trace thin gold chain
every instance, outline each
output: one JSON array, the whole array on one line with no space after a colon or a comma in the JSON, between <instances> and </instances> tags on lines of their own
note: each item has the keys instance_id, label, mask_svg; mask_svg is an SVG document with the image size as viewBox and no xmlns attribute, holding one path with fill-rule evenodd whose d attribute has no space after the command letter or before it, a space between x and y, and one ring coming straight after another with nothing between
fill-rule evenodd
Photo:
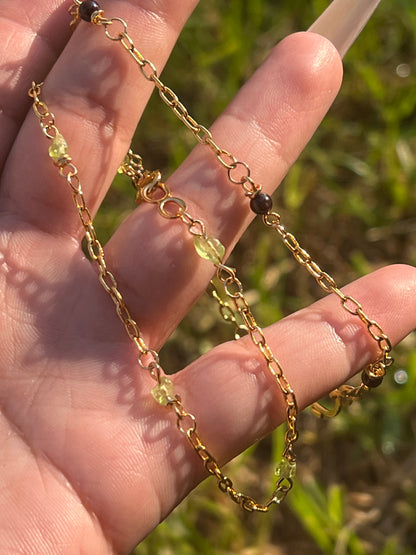
<instances>
[{"instance_id":1,"label":"thin gold chain","mask_svg":"<svg viewBox=\"0 0 416 555\"><path fill-rule=\"evenodd\" d=\"M224 321L230 323L234 328L234 337L237 341L239 339L248 332L248 328L244 324L238 313L229 302L223 300L213 279L210 285L211 285L211 289L210 293L214 300L217 302L220 315Z\"/></svg>"},{"instance_id":2,"label":"thin gold chain","mask_svg":"<svg viewBox=\"0 0 416 555\"><path fill-rule=\"evenodd\" d=\"M115 304L117 314L138 351L138 363L141 368L147 371L156 383L152 391L155 400L174 411L178 430L184 435L202 462L207 472L216 478L218 487L243 509L249 512L268 512L272 504L280 504L292 488L296 464L293 446L298 436L296 428L297 407L295 396L278 362L266 342L263 332L256 324L244 296L241 284L235 275L235 271L218 261L216 265L219 278L224 285L224 289L235 304L237 310L251 327L249 333L263 355L284 396L287 406L287 415L288 427L284 454L276 470L277 482L274 490L269 500L263 504L257 502L251 497L236 490L231 479L224 474L215 458L203 443L197 431L196 419L194 415L186 410L179 395L174 393L174 385L171 379L166 376L160 364L158 353L147 345L138 324L133 318L123 298L114 275L107 267L103 247L97 236L92 217L86 203L77 168L68 153L68 146L55 124L55 116L40 98L42 84L33 83L28 95L33 99L33 108L44 134L51 142L49 153L59 171L60 175L69 185L79 218L84 228L89 255L98 267L100 282ZM144 200L157 204L160 214L166 218L173 219L180 218L187 226L189 231L194 237L208 239L203 222L192 218L186 211L186 204L180 199L171 196L169 189L161 181L158 172L154 172L150 175L144 176L148 186L140 189L140 195ZM134 180L139 178L140 157L132 154L124 172ZM154 185L162 192L162 196L156 200L152 194ZM238 291L230 292L233 285Z\"/></svg>"},{"instance_id":3,"label":"thin gold chain","mask_svg":"<svg viewBox=\"0 0 416 555\"><path fill-rule=\"evenodd\" d=\"M298 411L295 395L284 373L280 363L274 355L266 340L264 333L257 323L245 296L242 283L237 277L235 269L225 265L222 261L222 257L225 250L219 241L213 237L207 235L205 224L199 219L195 219L187 210L187 206L184 200L173 196L167 184L162 182L159 170L151 172L144 170L141 162L141 158L130 150L120 170L133 179L133 183L137 190L137 203L143 201L156 205L162 217L172 220L178 219L184 223L188 231L192 236L198 252L202 253L202 257L211 261L216 269L216 278L222 286L224 294L228 299L228 303L223 303L217 294L217 299L220 306L220 313L225 316L221 309L226 308L236 322L236 314L240 316L251 339L264 358L268 368L278 385L284 397L286 404L287 423L288 427L285 437L285 447L283 458L294 465L296 459L293 450L293 446L298 437L296 425ZM239 326L240 333L244 327Z\"/></svg>"},{"instance_id":4,"label":"thin gold chain","mask_svg":"<svg viewBox=\"0 0 416 555\"><path fill-rule=\"evenodd\" d=\"M138 66L145 79L153 83L157 89L162 100L191 132L199 143L209 147L222 167L226 170L229 181L242 187L245 195L251 199L250 205L255 213L261 214L265 225L275 230L294 257L315 279L320 287L327 293L334 293L340 300L342 308L363 322L372 338L377 344L379 351L377 358L362 370L360 386L344 385L331 392L330 396L334 401L334 408L328 409L319 403L313 403L312 410L318 416L334 417L341 410L342 406L350 404L354 400L360 398L363 393L381 384L387 369L393 362L391 355L392 347L390 340L380 325L366 315L363 307L357 300L341 291L333 277L321 269L308 252L301 247L296 237L287 231L281 222L281 215L272 209L271 197L262 192L262 186L253 180L249 165L216 143L210 130L196 121L174 91L163 83L154 64L140 53L128 32L127 23L119 17L105 18L103 10L98 7L86 19L95 25L103 27L106 36L109 40L120 43ZM79 16L81 4L89 4L80 0L75 0L71 10L75 22Z\"/></svg>"}]
</instances>

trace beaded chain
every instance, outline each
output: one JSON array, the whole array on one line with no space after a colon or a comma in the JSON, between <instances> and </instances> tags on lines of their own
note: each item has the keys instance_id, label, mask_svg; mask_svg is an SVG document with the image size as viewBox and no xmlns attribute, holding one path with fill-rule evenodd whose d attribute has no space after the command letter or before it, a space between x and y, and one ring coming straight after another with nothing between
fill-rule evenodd
<instances>
[{"instance_id":1,"label":"beaded chain","mask_svg":"<svg viewBox=\"0 0 416 555\"><path fill-rule=\"evenodd\" d=\"M280 363L274 355L266 340L264 333L258 325L246 299L241 281L237 277L235 269L228 266L223 263L225 248L217 238L207 235L205 223L199 219L194 219L187 211L187 206L184 200L173 196L167 184L162 181L161 173L157 170L150 172L144 169L141 157L130 150L125 160L119 171L130 177L137 191L136 200L138 204L143 201L157 206L161 216L170 220L180 220L186 227L193 239L195 250L200 257L213 263L216 270L216 277L228 301L224 302L216 289L213 281L210 282L213 287L212 295L219 305L221 314L224 320L229 320L236 326L235 337L239 337L242 331L248 332L249 336L264 358L270 372L276 381L284 397L286 404L287 423L288 427L285 436L285 447L283 457L295 472L296 458L293 451L293 446L298 437L296 425L298 408L295 395L284 373ZM244 325L238 325L237 321L238 315Z\"/></svg>"},{"instance_id":2,"label":"beaded chain","mask_svg":"<svg viewBox=\"0 0 416 555\"><path fill-rule=\"evenodd\" d=\"M371 389L379 386L382 382L388 367L393 363L391 342L380 325L368 317L361 304L357 300L341 291L333 277L323 270L306 250L302 248L296 237L286 229L282 223L280 214L272 209L273 205L271 197L262 191L262 186L253 180L250 168L246 162L238 160L236 156L221 147L216 143L210 130L196 121L189 113L186 107L172 90L162 82L154 64L143 56L136 47L132 38L128 33L127 23L119 17L106 18L98 2L91 0L75 0L69 11L74 18L71 24L76 24L79 19L104 28L105 35L109 40L120 43L138 66L142 75L156 87L162 100L192 133L200 144L207 146L213 151L218 162L227 172L229 181L233 184L241 186L245 195L249 200L251 210L262 217L263 223L277 232L285 245L297 261L313 276L320 287L327 293L334 293L340 300L342 309L361 320L365 325L371 337L377 344L379 351L377 359L366 366L361 373L361 384L356 386L346 384L329 393L335 403L330 410L319 403L312 404L313 413L320 417L335 417L344 405L348 405Z\"/></svg>"},{"instance_id":3,"label":"beaded chain","mask_svg":"<svg viewBox=\"0 0 416 555\"><path fill-rule=\"evenodd\" d=\"M175 393L173 381L165 374L160 364L158 353L148 346L139 327L125 303L114 275L107 266L102 245L97 236L92 217L86 203L77 169L68 153L68 145L56 126L54 115L40 98L42 84L33 83L29 93L33 100L33 108L44 134L51 142L49 153L60 174L69 184L78 214L85 231L87 249L92 260L97 264L100 282L115 304L117 314L138 351L138 365L147 371L156 383L151 392L157 402L174 411L178 430L184 435L202 462L207 472L216 477L218 487L247 512L268 512L272 504L280 504L292 488L296 469L295 443L298 437L297 424L298 409L295 395L278 360L273 353L251 311L235 269L223 264L225 248L218 239L207 233L205 223L189 214L184 200L172 194L158 170L150 172L144 169L141 157L130 150L119 170L130 178L137 191L136 200L156 206L161 216L167 219L181 221L192 238L197 254L214 264L216 279L222 290L222 295L212 281L212 295L217 302L223 319L233 324L236 339L246 332L261 354L285 401L287 426L284 452L276 469L277 483L269 500L263 504L257 502L251 497L236 490L231 479L224 475L217 461L204 444L198 434L195 416L186 410L179 395ZM107 39L120 43L135 61L144 77L155 85L162 100L194 135L198 143L209 147L219 163L226 171L230 182L241 187L254 213L261 216L265 225L275 230L294 257L310 273L325 292L337 295L344 310L362 321L379 348L378 358L363 369L359 386L344 385L329 393L335 404L329 409L316 402L311 408L317 416L334 417L341 409L370 389L380 385L388 368L392 363L390 340L376 321L370 319L359 302L341 291L332 276L322 270L307 251L301 247L295 236L287 231L281 222L281 215L274 210L271 197L262 191L262 186L254 181L247 163L239 160L231 153L217 145L210 130L197 122L174 92L161 81L155 66L138 51L127 31L127 23L119 17L106 18L98 3L92 0L74 0L70 10L73 25L81 19L103 28Z\"/></svg>"},{"instance_id":4,"label":"beaded chain","mask_svg":"<svg viewBox=\"0 0 416 555\"><path fill-rule=\"evenodd\" d=\"M203 443L198 433L195 415L186 410L179 395L175 394L173 381L165 374L160 364L158 353L147 345L138 324L133 318L125 302L114 275L107 267L103 248L95 229L90 211L87 206L77 169L68 153L68 145L55 123L55 117L45 102L40 99L42 84L33 83L28 95L33 99L33 108L44 134L51 142L49 153L60 174L69 184L78 214L85 231L87 249L91 258L97 265L101 284L114 302L118 316L138 351L138 364L157 382L151 391L155 401L175 411L178 430L185 436L203 463L208 473L216 477L219 488L246 511L267 512L273 504L281 503L293 486L293 480L296 470L296 458L293 447L298 437L297 426L297 404L295 395L278 361L267 342L263 332L256 322L245 297L242 285L236 275L236 271L222 262L225 250L220 241L207 234L204 222L191 216L187 211L186 203L181 199L172 196L166 184L161 182L160 171L149 172L144 170L140 156L134 154L130 151L120 170L131 178L137 190L137 200L157 205L161 215L168 219L179 219L185 224L194 241L195 249L199 256L215 264L217 279L222 284L225 294L235 306L235 311L228 303L220 302L234 316L236 312L240 315L253 342L265 359L269 370L283 394L286 405L287 426L283 456L276 468L277 484L269 500L262 504L235 489L232 480L223 474L215 458Z\"/></svg>"}]
</instances>

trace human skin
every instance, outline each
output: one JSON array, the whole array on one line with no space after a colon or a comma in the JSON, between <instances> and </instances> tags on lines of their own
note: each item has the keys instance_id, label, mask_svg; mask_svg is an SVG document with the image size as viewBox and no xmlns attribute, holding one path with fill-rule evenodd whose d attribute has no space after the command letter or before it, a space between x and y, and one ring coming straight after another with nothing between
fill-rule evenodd
<instances>
[{"instance_id":1,"label":"human skin","mask_svg":"<svg viewBox=\"0 0 416 555\"><path fill-rule=\"evenodd\" d=\"M0 443L0 553L129 553L205 476L203 466L177 429L171 412L155 403L150 393L154 380L137 366L136 352L116 314L113 303L98 282L96 269L86 260L79 245L83 232L69 192L47 154L48 143L42 134L26 93L32 81L45 81L43 98L56 116L56 124L65 137L79 173L90 211L95 215L125 154L152 89L123 50L107 40L101 30L82 22L72 35L68 27L67 2L1 0L0 141L1 178L0 199ZM314 33L298 33L281 41L212 127L216 142L249 164L265 191L271 192L279 183L316 129L337 94L342 78L342 65L334 45ZM108 266L116 276L121 291L149 346L158 350L208 284L213 266L197 257L183 228L162 220L153 208L141 205L114 234L105 249ZM175 376L175 388L188 410L196 416L201 437L222 464L284 420L284 401L248 337L218 346ZM301 409L349 378L377 355L376 345L361 322L341 309L338 298L329 296L264 330L269 342L278 357L297 397ZM197 214L230 251L253 216L240 189L231 186L208 149L198 145L169 181L169 187L179 189L192 214ZM345 292L357 298L396 344L416 327L415 270L407 265L384 268L345 287ZM187 0L109 1L105 12L125 18L143 53L161 69L196 2Z\"/></svg>"}]
</instances>

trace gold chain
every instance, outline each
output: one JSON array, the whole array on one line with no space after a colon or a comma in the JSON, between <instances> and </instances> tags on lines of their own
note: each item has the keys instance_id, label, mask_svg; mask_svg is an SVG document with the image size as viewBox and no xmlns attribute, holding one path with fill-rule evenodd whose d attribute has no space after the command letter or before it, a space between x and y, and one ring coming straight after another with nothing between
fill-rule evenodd
<instances>
[{"instance_id":1,"label":"gold chain","mask_svg":"<svg viewBox=\"0 0 416 555\"><path fill-rule=\"evenodd\" d=\"M392 345L388 337L378 323L367 316L361 304L351 296L345 294L340 290L332 276L322 270L307 251L301 247L295 236L287 231L281 223L281 215L272 210L272 199L262 191L262 186L253 180L249 165L218 145L215 141L210 130L196 121L189 113L174 91L162 82L154 64L143 56L136 47L132 38L128 33L127 23L119 17L106 18L97 2L75 0L70 12L74 15L74 22L81 18L103 28L106 36L109 40L120 43L136 63L145 79L153 83L157 89L162 100L192 133L200 144L207 146L212 150L218 161L227 171L228 178L231 183L241 186L246 196L250 198L250 207L257 214L261 215L265 225L275 230L294 257L315 279L320 287L327 293L333 293L339 297L342 308L362 321L379 348L379 354L376 360L365 367L361 375L361 384L356 387L344 385L331 392L330 396L334 401L334 408L328 409L319 403L313 403L312 410L318 416L332 417L338 414L342 407L361 397L363 393L380 385L386 373L386 369L394 362L391 356Z\"/></svg>"},{"instance_id":2,"label":"gold chain","mask_svg":"<svg viewBox=\"0 0 416 555\"><path fill-rule=\"evenodd\" d=\"M52 142L49 152L62 177L68 182L79 217L85 231L89 255L97 264L100 282L115 304L117 314L138 351L138 364L157 382L151 392L156 400L174 411L178 429L187 439L209 474L215 476L220 489L247 511L267 512L272 504L279 504L291 489L296 468L296 458L292 447L297 439L297 405L294 393L254 317L246 300L243 289L234 269L222 263L224 248L216 238L207 235L204 222L191 216L184 200L173 196L158 172L148 172L144 170L140 156L130 152L122 168L137 187L137 200L155 204L163 218L181 220L193 237L196 250L201 257L210 260L216 268L216 277L228 301L223 301L215 287L212 296L217 300L222 318L233 323L236 338L246 331L264 358L284 397L286 407L287 427L283 457L276 470L278 480L274 491L268 502L261 504L235 489L231 480L223 474L216 460L202 442L196 428L196 417L185 409L179 395L175 394L173 381L165 375L159 361L159 354L147 345L138 325L127 308L114 276L107 268L103 248L97 236L91 215L87 207L76 167L69 156L66 142L55 125L55 117L40 98L41 86L33 83L29 94L33 99L33 107L43 132ZM209 147L222 167L226 170L230 182L241 186L245 195L250 199L250 208L261 216L265 225L275 230L294 257L310 273L325 292L337 294L343 309L363 322L380 351L376 360L366 366L361 375L361 384L356 387L345 385L333 391L330 395L336 403L331 410L315 402L312 410L319 416L335 416L344 405L349 404L370 389L380 385L388 367L393 363L390 341L379 324L367 316L359 302L341 291L332 277L321 269L306 250L302 248L294 235L288 232L282 224L280 215L272 209L272 200L252 178L249 166L216 143L211 132L193 118L175 93L162 82L154 65L139 52L127 31L127 22L117 17L107 19L96 1L75 0L70 10L75 22L80 18L103 27L108 40L120 43L137 64L144 77L155 85L162 100L193 134L198 142Z\"/></svg>"},{"instance_id":3,"label":"gold chain","mask_svg":"<svg viewBox=\"0 0 416 555\"><path fill-rule=\"evenodd\" d=\"M320 287L327 293L333 293L339 297L342 307L350 314L359 318L365 325L370 335L377 343L380 353L379 357L373 362L367 365L362 372L360 385L355 387L346 384L331 392L330 396L334 401L333 409L327 409L319 403L314 403L312 407L313 412L318 416L332 417L338 414L343 405L349 404L369 390L380 385L386 372L386 368L390 366L393 362L391 355L392 346L390 341L379 324L367 316L361 304L351 296L345 294L340 290L332 276L322 270L307 251L302 248L294 235L286 231L284 227L280 222L280 215L274 211L263 216L264 223L275 230L281 237L286 246L295 258L315 279Z\"/></svg>"},{"instance_id":4,"label":"gold chain","mask_svg":"<svg viewBox=\"0 0 416 555\"><path fill-rule=\"evenodd\" d=\"M68 153L68 145L55 124L55 116L40 98L42 84L33 83L28 95L33 99L33 108L44 134L51 142L49 153L59 171L60 176L66 180L71 190L76 209L85 231L88 253L98 268L100 282L115 304L117 314L138 351L138 364L142 369L147 370L156 383L152 393L156 401L174 411L178 430L185 436L202 462L208 473L216 477L218 488L248 512L268 512L272 505L281 503L291 489L296 468L296 459L292 448L298 436L296 428L297 414L297 406L295 396L278 362L267 343L262 331L256 323L244 295L241 283L235 275L235 270L222 264L219 254L223 252L218 243L206 235L204 222L191 217L186 211L185 201L172 196L166 185L162 183L159 172L143 172L140 157L131 153L122 170L132 178L138 189L138 196L147 202L157 204L160 213L164 218L179 219L186 224L189 231L194 237L197 250L202 257L214 261L219 279L223 284L224 290L246 323L252 340L266 359L267 365L283 393L287 406L287 416L288 428L285 436L286 442L283 457L276 469L277 483L269 500L264 504L258 503L251 497L237 491L234 487L232 480L223 474L215 458L203 443L196 429L196 417L186 410L179 395L175 394L173 381L165 375L159 361L159 354L147 345L139 327L126 305L113 273L108 270L102 245L97 236L90 211L87 207L77 169Z\"/></svg>"},{"instance_id":5,"label":"gold chain","mask_svg":"<svg viewBox=\"0 0 416 555\"><path fill-rule=\"evenodd\" d=\"M212 280L210 286L211 284L211 289L210 293L214 300L217 302L220 315L224 321L230 323L234 328L234 337L237 341L239 339L248 332L248 328L241 322L238 321L242 319L240 319L238 313L234 308L229 302L223 300L215 284L214 280Z\"/></svg>"},{"instance_id":6,"label":"gold chain","mask_svg":"<svg viewBox=\"0 0 416 555\"><path fill-rule=\"evenodd\" d=\"M205 224L199 219L193 218L187 211L185 200L173 196L167 184L162 182L159 170L151 172L144 170L140 156L136 155L130 150L120 170L131 178L137 191L137 203L143 201L156 205L162 217L169 219L180 219L186 226L188 231L193 237L196 250L201 257L212 262L216 269L216 276L223 289L225 295L228 299L227 303L222 302L218 294L214 295L220 307L220 312L226 321L231 314L231 321L236 324L237 313L245 324L237 327L239 331L246 329L252 341L264 358L268 368L278 385L285 399L287 410L287 421L288 427L285 437L285 448L283 456L289 463L294 465L296 460L293 450L293 445L299 436L296 428L297 412L297 404L295 396L279 362L268 344L262 330L258 325L246 299L241 281L237 278L235 269L225 265L222 260L226 248L214 237L207 235ZM228 309L226 314L223 309Z\"/></svg>"}]
</instances>

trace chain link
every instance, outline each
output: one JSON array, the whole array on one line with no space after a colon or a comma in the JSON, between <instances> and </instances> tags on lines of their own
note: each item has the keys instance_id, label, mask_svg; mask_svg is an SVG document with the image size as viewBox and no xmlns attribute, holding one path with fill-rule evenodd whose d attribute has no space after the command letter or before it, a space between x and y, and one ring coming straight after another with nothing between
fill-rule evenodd
<instances>
[{"instance_id":1,"label":"chain link","mask_svg":"<svg viewBox=\"0 0 416 555\"><path fill-rule=\"evenodd\" d=\"M234 328L234 337L237 341L239 339L248 332L247 328L240 320L239 316L239 312L234 309L231 304L223 300L215 284L214 280L212 280L210 286L211 284L211 289L210 293L213 298L217 303L219 312L222 318L225 322L229 322Z\"/></svg>"}]
</instances>

